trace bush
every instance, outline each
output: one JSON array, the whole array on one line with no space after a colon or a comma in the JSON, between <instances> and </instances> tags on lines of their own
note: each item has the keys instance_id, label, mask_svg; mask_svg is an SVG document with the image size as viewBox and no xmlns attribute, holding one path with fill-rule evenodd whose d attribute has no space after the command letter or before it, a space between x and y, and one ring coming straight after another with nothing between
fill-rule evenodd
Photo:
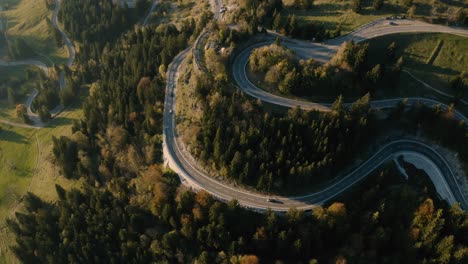
<instances>
[{"instance_id":1,"label":"bush","mask_svg":"<svg viewBox=\"0 0 468 264\"><path fill-rule=\"evenodd\" d=\"M352 9L355 13L357 13L361 12L362 8L362 0L353 0L351 5Z\"/></svg>"}]
</instances>

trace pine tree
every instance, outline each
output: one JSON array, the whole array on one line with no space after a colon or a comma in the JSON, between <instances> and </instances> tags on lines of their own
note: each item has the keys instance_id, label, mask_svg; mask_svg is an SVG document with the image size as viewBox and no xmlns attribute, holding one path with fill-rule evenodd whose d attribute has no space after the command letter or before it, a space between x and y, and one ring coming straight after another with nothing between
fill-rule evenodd
<instances>
[{"instance_id":1,"label":"pine tree","mask_svg":"<svg viewBox=\"0 0 468 264\"><path fill-rule=\"evenodd\" d=\"M351 4L352 10L356 13L360 13L362 9L362 0L352 0L352 6Z\"/></svg>"},{"instance_id":2,"label":"pine tree","mask_svg":"<svg viewBox=\"0 0 468 264\"><path fill-rule=\"evenodd\" d=\"M373 0L373 6L374 10L379 10L383 7L384 1L385 0Z\"/></svg>"}]
</instances>

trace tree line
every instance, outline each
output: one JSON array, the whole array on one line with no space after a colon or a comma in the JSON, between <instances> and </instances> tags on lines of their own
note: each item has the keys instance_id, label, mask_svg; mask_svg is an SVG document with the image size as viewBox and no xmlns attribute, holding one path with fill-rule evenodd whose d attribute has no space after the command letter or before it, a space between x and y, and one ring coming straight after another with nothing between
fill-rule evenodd
<instances>
[{"instance_id":1,"label":"tree line","mask_svg":"<svg viewBox=\"0 0 468 264\"><path fill-rule=\"evenodd\" d=\"M165 89L164 83L167 66L174 56L186 47L189 39L203 28L192 19L187 19L178 30L174 24L166 24L137 28L122 35L113 45L112 49L105 48L99 58L99 63L85 62L78 62L77 68L72 74L72 84L90 84L90 94L83 104L84 118L73 125L73 134L71 138L62 137L54 139L54 153L58 164L67 178L85 177L88 181L102 184L121 177L137 177L140 167L161 161L162 147L162 118Z\"/></svg>"},{"instance_id":2,"label":"tree line","mask_svg":"<svg viewBox=\"0 0 468 264\"><path fill-rule=\"evenodd\" d=\"M161 141L164 80L167 65L177 53L185 48L188 38L202 28L189 21L178 29L172 24L139 28L118 38L109 49L104 48L93 64L79 63L71 79L79 85L90 84L89 96L83 106L84 118L73 125L73 136L54 138L53 154L57 163L67 178L85 178L82 189L65 190L56 185L58 201L50 203L30 193L24 197L25 213L16 213L16 218L7 222L18 243L11 249L19 260L25 263L117 262L132 263L272 263L279 261L298 263L337 262L421 262L464 263L467 259L467 236L466 215L458 207L448 208L424 188L417 188L402 180L394 170L380 172L352 194L353 199L339 197L350 202L325 204L309 214L293 209L283 216L270 212L259 214L241 208L236 201L221 203L203 191L195 193L180 185L177 175L161 168ZM368 97L364 97L349 109L343 107L341 97L336 101L330 114L322 114L294 109L287 114L265 114L264 109L237 92L232 93L224 78L213 80L211 74L194 87L205 106L199 142L207 143L207 151L225 153L219 159L227 157L225 147L231 145L229 134L235 138L231 152L239 148L240 162L229 160L226 169L237 169L248 162L246 145L256 149L257 161L264 158L270 162L263 167L273 174L272 165L288 165L284 158L294 159L297 170L313 161L324 164L344 161L355 140L363 143L373 117L368 113ZM284 138L288 153L281 154L279 145ZM214 142L218 130L210 121L219 124L219 140ZM311 149L310 155L299 148L301 144ZM294 150L303 153L306 158L295 155Z\"/></svg>"},{"instance_id":3,"label":"tree line","mask_svg":"<svg viewBox=\"0 0 468 264\"><path fill-rule=\"evenodd\" d=\"M291 208L284 216L268 211L262 215L241 208L235 200L225 203L218 202L204 191L194 193L180 186L177 175L163 171L157 166L152 166L145 171L132 188L123 188L124 192L116 193L84 185L83 190L66 190L56 185L59 200L54 203L47 202L30 193L23 198L27 213L16 213L16 220L8 220L8 225L15 235L18 244L11 249L22 263L48 263L105 262L146 263L150 262L177 263L271 263L278 261L301 263L343 263L347 262L374 263L420 263L424 262L445 263L464 263L468 260L466 214L456 206L448 208L436 200L432 200L430 194L404 180L394 169L387 169L375 174L360 187L350 194L349 203L335 202L315 209L309 214Z\"/></svg>"},{"instance_id":4,"label":"tree line","mask_svg":"<svg viewBox=\"0 0 468 264\"><path fill-rule=\"evenodd\" d=\"M127 5L120 6L120 1L106 0L85 0L81 1L62 1L58 15L58 19L62 24L70 39L80 46L80 50L77 54L76 61L85 62L90 60L95 61L99 60L100 55L105 46L113 43L124 32L129 29L146 11L143 7L148 3L144 0L136 0L136 9L129 9Z\"/></svg>"},{"instance_id":5,"label":"tree line","mask_svg":"<svg viewBox=\"0 0 468 264\"><path fill-rule=\"evenodd\" d=\"M239 92L231 93L221 87L214 85L212 81L203 80L204 76L200 76L195 89L199 94L199 98L210 98L210 100L200 100L203 110L203 114L196 144L192 144L194 154L199 157L208 168L214 168L224 177L231 178L241 183L252 185L261 190L272 191L291 189L328 179L354 157L358 149L365 144L371 131L371 125L372 117L369 111L369 99L368 95L357 101L349 108L344 107L342 97L336 100L330 113L320 113L313 111L304 111L298 108L291 109L287 115L266 114L260 104L249 100Z\"/></svg>"},{"instance_id":6,"label":"tree line","mask_svg":"<svg viewBox=\"0 0 468 264\"><path fill-rule=\"evenodd\" d=\"M383 56L381 63L372 65L369 61L367 56L369 44L357 44L352 41L344 43L335 56L331 59L330 63L323 64L312 59L297 61L294 52L281 45L278 39L275 44L255 49L249 59L249 69L255 73L260 73L267 84L277 87L278 91L284 94L293 94L303 96L313 96L322 95L335 96L342 94L354 97L363 95L367 93L373 94L381 89L393 89L397 86L404 61L402 57L396 58L395 51L396 47L395 43L390 44Z\"/></svg>"},{"instance_id":7,"label":"tree line","mask_svg":"<svg viewBox=\"0 0 468 264\"><path fill-rule=\"evenodd\" d=\"M37 96L33 101L31 105L32 111L38 113L40 120L44 122L50 120L51 116L50 111L60 104L60 95L58 81L55 79L48 78L42 71L39 75L39 79L37 82L37 88L39 92Z\"/></svg>"},{"instance_id":8,"label":"tree line","mask_svg":"<svg viewBox=\"0 0 468 264\"><path fill-rule=\"evenodd\" d=\"M449 148L454 151L463 164L464 163L468 162L468 149L466 146L466 142L468 142L468 124L454 118L455 110L452 103L445 111L440 105L435 105L434 107L430 107L420 104L416 104L410 107L409 108L405 99L397 107L393 109L389 115L387 120L391 122L398 122L398 126L403 130L406 130L417 135L421 134L431 139L439 144Z\"/></svg>"}]
</instances>

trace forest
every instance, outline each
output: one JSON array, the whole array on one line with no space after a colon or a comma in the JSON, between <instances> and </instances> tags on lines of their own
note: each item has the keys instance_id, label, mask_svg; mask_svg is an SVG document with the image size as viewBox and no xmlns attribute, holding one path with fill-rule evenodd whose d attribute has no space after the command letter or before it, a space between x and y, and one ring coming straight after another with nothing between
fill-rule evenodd
<instances>
[{"instance_id":1,"label":"forest","mask_svg":"<svg viewBox=\"0 0 468 264\"><path fill-rule=\"evenodd\" d=\"M83 119L73 125L73 136L53 138L53 160L66 178L83 179L82 188L65 190L59 185L54 186L59 198L53 202L44 201L30 192L23 198L24 210L8 221L8 226L15 236L17 244L11 248L22 263L179 263L334 263L466 263L468 259L468 217L458 206L450 207L438 199L430 182L405 181L390 163L345 195L308 213L292 209L283 215L272 212L258 213L242 208L235 200L225 203L217 201L205 191L195 192L180 184L179 177L162 166L162 119L166 70L171 60L199 34L207 21L188 18L179 28L170 23L136 28L128 31L109 25L117 25L125 20L111 20L117 24L107 23L109 11L103 11L108 15L98 18L95 14L86 22L89 27L77 27L73 35L90 37L108 34L103 42L95 38L93 45L84 45L75 69L65 69L73 87L89 87L89 95L83 104ZM250 184L262 190L276 191L326 179L353 156L372 136L375 115L369 111L369 94L365 95L348 108L344 107L342 96L336 100L329 114L292 109L286 113L266 112L266 106L231 90L223 59L218 59L219 71L199 76L193 89L203 109L200 131L196 139L198 155L206 164L219 164L218 170L244 184ZM84 10L99 1L67 1L70 9ZM65 28L82 21L83 14L66 17ZM239 36L226 30L220 37L226 44ZM397 108L392 115L393 121L407 118L403 110ZM423 172L411 167L416 179L427 177ZM457 138L467 136L460 124L455 134ZM458 127L455 123L441 121L437 124ZM445 115L432 110L435 120ZM103 3L101 8L119 9ZM428 127L432 121L428 119L422 125Z\"/></svg>"},{"instance_id":2,"label":"forest","mask_svg":"<svg viewBox=\"0 0 468 264\"><path fill-rule=\"evenodd\" d=\"M195 24L188 21L182 32L177 30L174 25L164 25L144 27L132 32L128 32L119 39L112 50L104 50L101 59L101 69L99 73L84 71L75 73L78 80L87 80L97 75L96 79L91 85L88 97L83 105L84 119L74 125L74 136L70 139L55 139L54 152L60 165L64 171L71 170L72 174L66 173L66 178L85 177L92 182L96 180L102 183L121 176L135 176L142 165L155 163L161 161L161 140L165 69L172 58L187 45L187 41L193 32ZM61 157L61 153L67 154Z\"/></svg>"},{"instance_id":3,"label":"forest","mask_svg":"<svg viewBox=\"0 0 468 264\"><path fill-rule=\"evenodd\" d=\"M118 194L88 186L81 190L64 190L59 186L55 186L60 198L56 203L48 203L29 193L25 198L25 207L29 213L16 213L16 221L9 221L9 226L16 236L17 245L12 249L23 263L76 263L80 262L129 263L272 263L276 261L291 263L465 263L468 259L468 229L466 215L456 206L449 208L430 198L430 192L420 191L428 188L405 181L395 170L387 169L377 173L350 194L349 203L335 202L324 207L318 207L310 214L292 209L283 216L270 211L260 214L240 208L235 200L225 204L216 201L203 191L196 194L179 186L178 177L172 173L164 172L157 166L151 166L136 180L134 188L129 188Z\"/></svg>"},{"instance_id":4,"label":"forest","mask_svg":"<svg viewBox=\"0 0 468 264\"><path fill-rule=\"evenodd\" d=\"M25 70L25 79L19 79L14 76L7 76L3 84L0 88L0 98L6 98L6 101L10 107L16 107L16 115L26 123L30 122L30 121L27 115L26 108L22 103L29 94L32 93L31 89L38 89L38 95L32 103L31 108L33 112L37 113L43 122L48 121L51 117L50 111L60 104L61 97L59 92L58 81L54 78L48 78L42 70L30 69Z\"/></svg>"},{"instance_id":5,"label":"forest","mask_svg":"<svg viewBox=\"0 0 468 264\"><path fill-rule=\"evenodd\" d=\"M427 1L423 0L417 1L412 0L394 1L372 0L327 1L305 0L240 0L238 9L236 10L231 22L239 24L241 30L245 30L251 32L256 32L258 27L273 30L281 34L296 38L320 41L341 36L345 31L343 28L354 15L371 15L378 16L386 13L391 16L396 15L395 13L402 13L410 18L418 17L432 23L455 25L468 24L468 17L466 11L459 1ZM339 16L341 11L345 15L337 24L327 23L327 20L305 19L300 20L296 15L302 16L311 10L323 10L323 13L315 12L316 16ZM333 9L344 9L339 12ZM431 9L430 13L427 9Z\"/></svg>"},{"instance_id":6,"label":"forest","mask_svg":"<svg viewBox=\"0 0 468 264\"><path fill-rule=\"evenodd\" d=\"M56 79L49 78L42 72L40 72L36 87L38 87L39 94L32 103L31 107L33 112L37 112L42 122L47 122L51 117L50 111L60 104L60 100L59 85Z\"/></svg>"},{"instance_id":7,"label":"forest","mask_svg":"<svg viewBox=\"0 0 468 264\"><path fill-rule=\"evenodd\" d=\"M14 60L20 60L26 58L30 58L36 56L36 54L34 51L34 49L27 44L26 41L21 38L17 38L12 41L8 43L8 49L10 57Z\"/></svg>"},{"instance_id":8,"label":"forest","mask_svg":"<svg viewBox=\"0 0 468 264\"><path fill-rule=\"evenodd\" d=\"M278 39L275 44L255 49L249 59L249 69L254 73L259 74L265 83L274 87L282 94L290 94L302 96L329 96L333 97L341 94L353 97L361 96L367 93L374 94L377 89L396 89L404 62L402 57L396 59L395 52L395 43L390 44L386 51L380 64L371 65L367 57L368 44L357 44L351 41L344 43L330 63L322 64L312 59L299 61L295 56L294 52L284 47Z\"/></svg>"},{"instance_id":9,"label":"forest","mask_svg":"<svg viewBox=\"0 0 468 264\"><path fill-rule=\"evenodd\" d=\"M307 186L328 180L341 168L354 158L359 149L366 144L371 132L372 117L370 113L369 99L368 95L355 102L349 109L344 107L342 97L336 100L330 113L308 112L297 108L291 109L285 116L266 113L260 105L247 99L239 93L231 94L219 92L220 89L213 89L210 95L211 101L205 101L204 110L200 130L198 134L196 148L193 152L205 163L205 167L217 169L223 177L230 178L241 183L251 185L260 190L266 191L293 190L301 186ZM198 81L199 85L210 82Z\"/></svg>"},{"instance_id":10,"label":"forest","mask_svg":"<svg viewBox=\"0 0 468 264\"><path fill-rule=\"evenodd\" d=\"M138 16L147 11L143 8L148 4L145 0L140 0L136 1L137 7L134 9L129 9L126 4L122 7L113 3L113 0L83 0L81 1L63 1L59 10L58 17L59 21L63 24L64 29L72 40L76 43L80 43L81 49L77 54L77 60L83 63L88 60L97 61L103 49L107 45L111 48L113 43L124 32L130 29L133 24L137 21Z\"/></svg>"},{"instance_id":11,"label":"forest","mask_svg":"<svg viewBox=\"0 0 468 264\"><path fill-rule=\"evenodd\" d=\"M335 37L340 35L340 31L338 30L329 31L321 24L311 22L309 23L298 23L294 15L289 15L284 17L280 14L284 7L284 4L282 0L244 0L239 3L240 8L236 10L236 14L234 14L234 21L240 25L240 29L252 33L257 32L257 28L261 26L265 30L268 28L289 36L310 39L314 38L318 40ZM310 9L313 1L296 1L295 6L299 9Z\"/></svg>"}]
</instances>

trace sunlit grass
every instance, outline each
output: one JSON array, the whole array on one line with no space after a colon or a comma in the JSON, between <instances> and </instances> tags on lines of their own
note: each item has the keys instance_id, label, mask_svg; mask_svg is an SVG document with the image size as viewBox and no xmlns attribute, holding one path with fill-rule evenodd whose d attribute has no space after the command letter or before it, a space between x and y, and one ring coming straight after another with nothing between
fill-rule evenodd
<instances>
[{"instance_id":1,"label":"sunlit grass","mask_svg":"<svg viewBox=\"0 0 468 264\"><path fill-rule=\"evenodd\" d=\"M82 118L82 113L81 109L67 110L59 117L49 123L48 127L40 129L27 129L1 125L2 129L0 133L0 242L0 262L13 263L17 261L9 249L13 242L13 236L5 226L5 220L13 215L13 213L21 208L20 198L28 191L36 194L45 200L52 201L56 199L55 184L58 184L66 188L82 186L80 181L68 180L61 176L57 167L53 164L52 147L52 136L64 136L71 135L71 128L73 121Z\"/></svg>"},{"instance_id":2,"label":"sunlit grass","mask_svg":"<svg viewBox=\"0 0 468 264\"><path fill-rule=\"evenodd\" d=\"M376 63L382 60L387 47L394 41L397 45L396 57L403 56L404 60L404 68L408 70L416 76L435 88L450 94L452 92L448 87L448 82L455 76L468 69L468 38L446 34L400 34L396 35L390 35L377 38L370 40L369 57L372 63ZM431 63L427 63L440 40L443 43L439 53L435 55L435 60ZM464 99L468 99L468 94L465 94ZM399 88L405 88L402 83Z\"/></svg>"},{"instance_id":3,"label":"sunlit grass","mask_svg":"<svg viewBox=\"0 0 468 264\"><path fill-rule=\"evenodd\" d=\"M27 42L30 47L38 54L37 59L38 59L49 65L54 64L60 64L65 62L68 55L68 51L65 46L57 47L54 35L54 28L51 22L53 10L48 9L44 1L34 0L7 0L3 5L5 9L2 14L7 25L7 35L10 42L17 38L21 38ZM6 45L2 45L0 54L7 54L4 49L8 49Z\"/></svg>"}]
</instances>

